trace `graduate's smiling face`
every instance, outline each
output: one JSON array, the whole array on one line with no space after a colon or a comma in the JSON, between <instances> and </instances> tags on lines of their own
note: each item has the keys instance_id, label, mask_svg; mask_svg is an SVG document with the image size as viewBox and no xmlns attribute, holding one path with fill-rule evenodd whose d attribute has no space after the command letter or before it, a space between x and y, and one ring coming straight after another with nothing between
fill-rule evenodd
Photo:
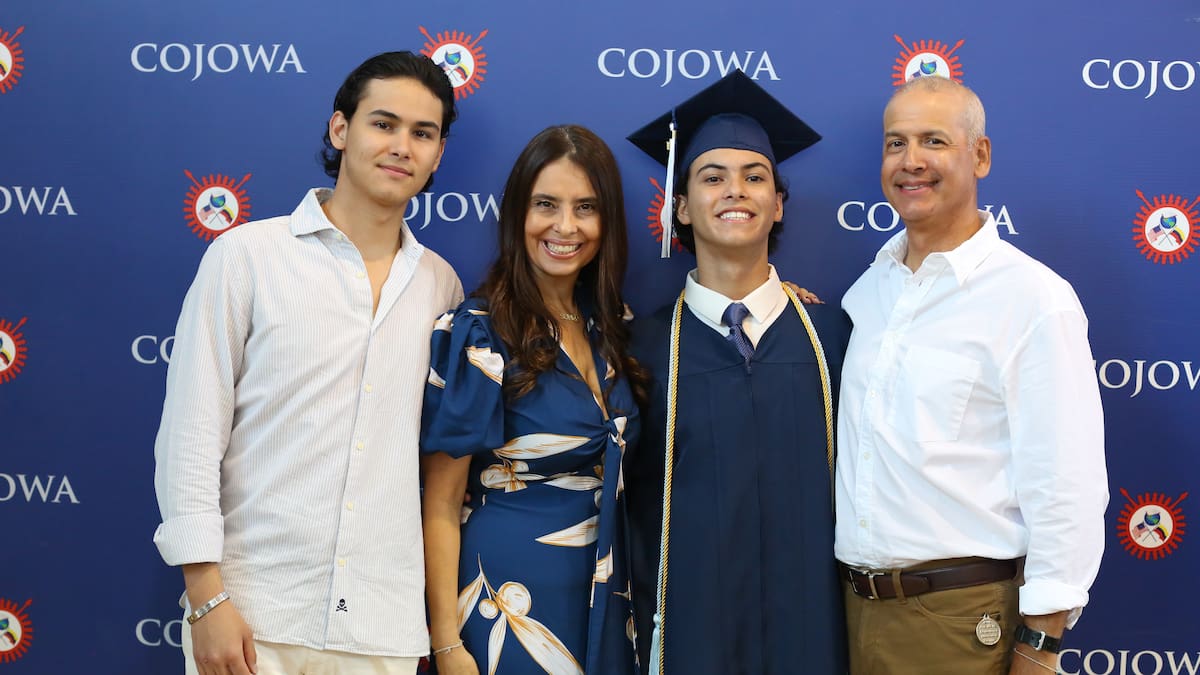
<instances>
[{"instance_id":1,"label":"graduate's smiling face","mask_svg":"<svg viewBox=\"0 0 1200 675\"><path fill-rule=\"evenodd\" d=\"M699 155L688 169L687 193L677 196L677 216L680 224L692 226L696 248L725 249L766 248L773 225L783 219L783 194L776 191L776 181L771 162L766 156L753 151L727 148L716 148Z\"/></svg>"}]
</instances>

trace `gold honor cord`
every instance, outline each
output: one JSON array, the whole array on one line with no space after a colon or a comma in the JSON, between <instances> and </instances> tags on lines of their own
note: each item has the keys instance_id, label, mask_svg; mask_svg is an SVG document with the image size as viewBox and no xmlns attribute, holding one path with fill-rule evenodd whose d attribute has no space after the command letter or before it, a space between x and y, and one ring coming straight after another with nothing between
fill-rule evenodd
<instances>
[{"instance_id":1,"label":"gold honor cord","mask_svg":"<svg viewBox=\"0 0 1200 675\"><path fill-rule=\"evenodd\" d=\"M681 318L684 305L684 293L681 292L673 311L671 331L671 348L669 362L667 401L667 421L665 435L662 533L660 548L660 559L657 594L657 647L658 675L665 675L665 646L666 590L667 584L673 464L677 406L680 330ZM817 360L823 395L826 437L827 463L829 469L832 495L834 470L833 413L831 385L828 366L822 345L807 312L793 291L785 285L782 286L804 324Z\"/></svg>"}]
</instances>

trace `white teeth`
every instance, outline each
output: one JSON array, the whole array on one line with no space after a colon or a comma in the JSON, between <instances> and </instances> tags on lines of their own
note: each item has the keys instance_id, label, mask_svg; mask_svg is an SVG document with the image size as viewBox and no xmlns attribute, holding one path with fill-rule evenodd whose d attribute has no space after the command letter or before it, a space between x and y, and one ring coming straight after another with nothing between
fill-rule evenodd
<instances>
[{"instance_id":1,"label":"white teeth","mask_svg":"<svg viewBox=\"0 0 1200 675\"><path fill-rule=\"evenodd\" d=\"M750 214L743 212L727 212L720 215L721 220L728 220L743 221L748 220L752 217Z\"/></svg>"},{"instance_id":2,"label":"white teeth","mask_svg":"<svg viewBox=\"0 0 1200 675\"><path fill-rule=\"evenodd\" d=\"M916 185L914 186L902 186L902 190L907 191L913 191L928 187L927 185Z\"/></svg>"},{"instance_id":3,"label":"white teeth","mask_svg":"<svg viewBox=\"0 0 1200 675\"><path fill-rule=\"evenodd\" d=\"M583 244L561 245L548 242L545 242L545 245L550 252L560 255L566 255L577 251Z\"/></svg>"}]
</instances>

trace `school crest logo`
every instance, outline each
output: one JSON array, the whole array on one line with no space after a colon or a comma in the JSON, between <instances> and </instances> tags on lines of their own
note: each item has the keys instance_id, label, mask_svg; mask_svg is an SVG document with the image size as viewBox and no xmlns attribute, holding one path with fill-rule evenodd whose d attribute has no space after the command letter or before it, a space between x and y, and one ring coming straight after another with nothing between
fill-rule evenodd
<instances>
[{"instance_id":1,"label":"school crest logo","mask_svg":"<svg viewBox=\"0 0 1200 675\"><path fill-rule=\"evenodd\" d=\"M1200 202L1200 195L1189 203L1183 197L1176 195L1160 195L1149 201L1141 190L1135 191L1143 203L1134 220L1133 237L1139 251L1151 261L1161 264L1174 264L1190 256L1197 244L1193 228L1200 220L1200 211L1196 210Z\"/></svg>"},{"instance_id":2,"label":"school crest logo","mask_svg":"<svg viewBox=\"0 0 1200 675\"><path fill-rule=\"evenodd\" d=\"M33 629L26 611L33 600L28 600L19 608L15 603L0 597L0 663L11 662L22 657L28 649L33 637Z\"/></svg>"},{"instance_id":3,"label":"school crest logo","mask_svg":"<svg viewBox=\"0 0 1200 675\"><path fill-rule=\"evenodd\" d=\"M27 318L23 318L15 324L0 317L0 385L19 375L26 360L26 342L22 334L19 330Z\"/></svg>"},{"instance_id":4,"label":"school crest logo","mask_svg":"<svg viewBox=\"0 0 1200 675\"><path fill-rule=\"evenodd\" d=\"M1178 547L1185 530L1185 517L1179 505L1189 494L1185 492L1174 500L1161 493L1144 493L1135 499L1122 487L1120 491L1127 501L1118 519L1118 536L1125 550L1140 559L1159 559L1173 552Z\"/></svg>"},{"instance_id":5,"label":"school crest logo","mask_svg":"<svg viewBox=\"0 0 1200 675\"><path fill-rule=\"evenodd\" d=\"M893 66L893 84L897 87L916 77L935 76L945 77L961 83L962 79L963 69L958 57L954 54L965 41L961 39L951 48L939 41L921 40L907 45L899 35L894 35L894 39L901 45L902 49Z\"/></svg>"},{"instance_id":6,"label":"school crest logo","mask_svg":"<svg viewBox=\"0 0 1200 675\"><path fill-rule=\"evenodd\" d=\"M193 183L185 198L183 211L189 227L197 236L206 241L211 241L224 232L248 221L250 214L250 200L243 187L252 175L247 173L237 184L231 177L220 174L206 176L201 182L189 170L183 171Z\"/></svg>"},{"instance_id":7,"label":"school crest logo","mask_svg":"<svg viewBox=\"0 0 1200 675\"><path fill-rule=\"evenodd\" d=\"M427 38L421 52L445 71L454 87L454 95L456 102L476 92L485 78L487 62L486 55L479 46L488 31L484 30L476 37L457 31L445 31L432 36L423 25L419 30Z\"/></svg>"},{"instance_id":8,"label":"school crest logo","mask_svg":"<svg viewBox=\"0 0 1200 675\"><path fill-rule=\"evenodd\" d=\"M655 190L653 197L647 209L647 226L656 242L662 243L664 230L661 219L665 214L668 218L671 216L664 189L655 178L648 179ZM672 244L675 251L679 252L684 250L677 237L672 235Z\"/></svg>"},{"instance_id":9,"label":"school crest logo","mask_svg":"<svg viewBox=\"0 0 1200 675\"><path fill-rule=\"evenodd\" d=\"M16 39L24 31L24 26L16 29L13 33L9 33L0 28L0 94L6 93L14 87L20 79L23 68L23 51Z\"/></svg>"}]
</instances>

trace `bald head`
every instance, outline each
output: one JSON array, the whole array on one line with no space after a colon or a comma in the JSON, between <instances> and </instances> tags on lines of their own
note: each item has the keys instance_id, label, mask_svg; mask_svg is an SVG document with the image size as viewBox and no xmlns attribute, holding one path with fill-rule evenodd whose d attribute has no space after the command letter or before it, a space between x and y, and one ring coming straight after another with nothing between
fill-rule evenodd
<instances>
[{"instance_id":1,"label":"bald head","mask_svg":"<svg viewBox=\"0 0 1200 675\"><path fill-rule=\"evenodd\" d=\"M913 78L895 90L889 100L888 107L897 99L909 93L923 92L955 95L962 99L962 122L968 146L974 146L978 140L986 135L986 119L983 104L975 92L968 87L948 78L937 76L926 76Z\"/></svg>"}]
</instances>

